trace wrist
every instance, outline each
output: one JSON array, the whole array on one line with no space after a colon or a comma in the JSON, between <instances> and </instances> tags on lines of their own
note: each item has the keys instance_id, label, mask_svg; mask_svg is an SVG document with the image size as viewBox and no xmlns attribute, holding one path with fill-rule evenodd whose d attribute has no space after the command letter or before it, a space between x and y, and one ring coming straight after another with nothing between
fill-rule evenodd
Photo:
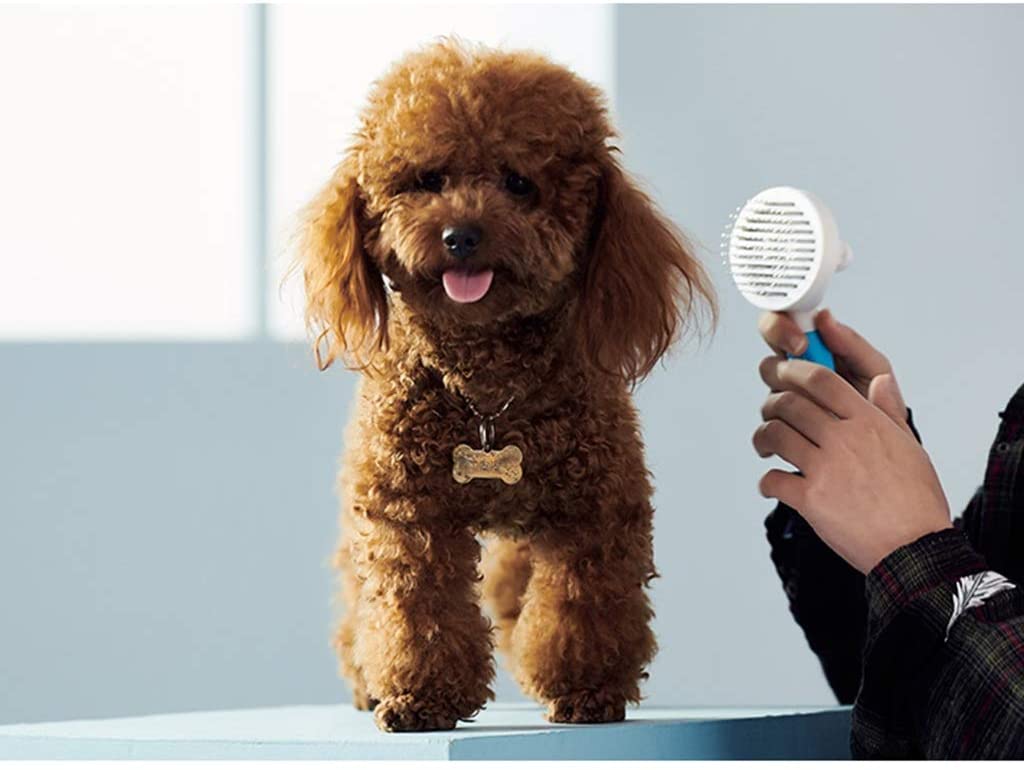
<instances>
[{"instance_id":1,"label":"wrist","mask_svg":"<svg viewBox=\"0 0 1024 770\"><path fill-rule=\"evenodd\" d=\"M866 576L874 570L883 562L898 551L911 545L930 535L942 532L950 529L952 525L948 516L936 516L931 524L920 525L898 533L894 533L884 542L879 543L879 547L872 557L866 560L866 563L858 568Z\"/></svg>"},{"instance_id":2,"label":"wrist","mask_svg":"<svg viewBox=\"0 0 1024 770\"><path fill-rule=\"evenodd\" d=\"M947 527L938 531L930 532L905 545L896 548L867 573L865 585L871 621L883 625L893 616L922 595L941 585L951 583L962 577L986 569L985 561L970 545L966 537L959 529Z\"/></svg>"}]
</instances>

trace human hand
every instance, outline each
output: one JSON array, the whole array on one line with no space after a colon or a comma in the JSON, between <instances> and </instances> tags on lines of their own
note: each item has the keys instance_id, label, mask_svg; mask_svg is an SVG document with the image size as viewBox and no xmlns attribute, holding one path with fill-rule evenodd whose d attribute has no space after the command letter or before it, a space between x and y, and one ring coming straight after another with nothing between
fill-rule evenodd
<instances>
[{"instance_id":1,"label":"human hand","mask_svg":"<svg viewBox=\"0 0 1024 770\"><path fill-rule=\"evenodd\" d=\"M907 408L894 375L892 366L888 359L852 328L840 323L826 308L815 315L815 325L822 339L834 356L837 373L845 379L864 397L868 398L902 426L906 424ZM766 312L759 317L759 329L765 341L777 355L801 355L807 347L806 335L789 315L784 313Z\"/></svg>"},{"instance_id":2,"label":"human hand","mask_svg":"<svg viewBox=\"0 0 1024 770\"><path fill-rule=\"evenodd\" d=\"M813 363L774 356L762 361L760 375L772 391L762 409L763 424L755 432L752 443L761 457L779 456L800 470L803 476L773 468L763 476L758 487L765 497L776 498L799 511L827 545L857 569L865 574L894 550L927 534L951 527L948 502L928 455L913 437L904 419L897 419L875 402L893 405L899 397L891 371L873 375L868 381L868 397L837 373Z\"/></svg>"}]
</instances>

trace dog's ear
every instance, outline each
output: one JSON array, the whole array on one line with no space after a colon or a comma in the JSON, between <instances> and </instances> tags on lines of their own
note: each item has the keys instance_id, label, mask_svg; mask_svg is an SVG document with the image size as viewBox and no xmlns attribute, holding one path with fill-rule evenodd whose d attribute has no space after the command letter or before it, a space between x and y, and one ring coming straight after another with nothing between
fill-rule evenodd
<instances>
[{"instance_id":1,"label":"dog's ear","mask_svg":"<svg viewBox=\"0 0 1024 770\"><path fill-rule=\"evenodd\" d=\"M302 265L306 295L306 323L315 335L314 349L319 369L324 370L341 355L356 367L365 366L372 351L385 348L387 344L388 301L381 273L364 249L361 193L350 163L342 163L336 170L331 180L307 208L300 235Z\"/></svg>"},{"instance_id":2,"label":"dog's ear","mask_svg":"<svg viewBox=\"0 0 1024 770\"><path fill-rule=\"evenodd\" d=\"M691 318L707 307L714 319L716 304L711 281L679 231L655 209L653 202L632 182L609 152L602 165L589 248L584 260L582 294L577 316L579 344L590 363L604 372L620 375L632 386L647 375Z\"/></svg>"}]
</instances>

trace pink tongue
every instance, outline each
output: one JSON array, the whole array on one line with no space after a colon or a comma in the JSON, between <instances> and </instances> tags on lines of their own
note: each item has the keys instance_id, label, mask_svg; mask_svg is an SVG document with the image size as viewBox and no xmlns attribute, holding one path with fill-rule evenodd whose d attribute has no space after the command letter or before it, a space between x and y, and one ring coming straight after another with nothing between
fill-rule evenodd
<instances>
[{"instance_id":1,"label":"pink tongue","mask_svg":"<svg viewBox=\"0 0 1024 770\"><path fill-rule=\"evenodd\" d=\"M445 271L442 276L442 282L446 293L453 301L461 303L473 303L483 298L490 288L493 277L493 271L489 269L476 272L471 272L463 268L452 268Z\"/></svg>"}]
</instances>

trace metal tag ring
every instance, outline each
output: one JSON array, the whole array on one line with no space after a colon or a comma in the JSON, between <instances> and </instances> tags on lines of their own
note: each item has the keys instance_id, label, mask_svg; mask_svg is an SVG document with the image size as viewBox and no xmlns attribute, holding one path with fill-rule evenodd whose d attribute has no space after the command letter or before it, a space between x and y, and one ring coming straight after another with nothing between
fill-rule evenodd
<instances>
[{"instance_id":1,"label":"metal tag ring","mask_svg":"<svg viewBox=\"0 0 1024 770\"><path fill-rule=\"evenodd\" d=\"M494 443L495 435L495 431L493 421L493 417L486 417L480 421L479 430L479 435L483 451L490 451Z\"/></svg>"}]
</instances>

